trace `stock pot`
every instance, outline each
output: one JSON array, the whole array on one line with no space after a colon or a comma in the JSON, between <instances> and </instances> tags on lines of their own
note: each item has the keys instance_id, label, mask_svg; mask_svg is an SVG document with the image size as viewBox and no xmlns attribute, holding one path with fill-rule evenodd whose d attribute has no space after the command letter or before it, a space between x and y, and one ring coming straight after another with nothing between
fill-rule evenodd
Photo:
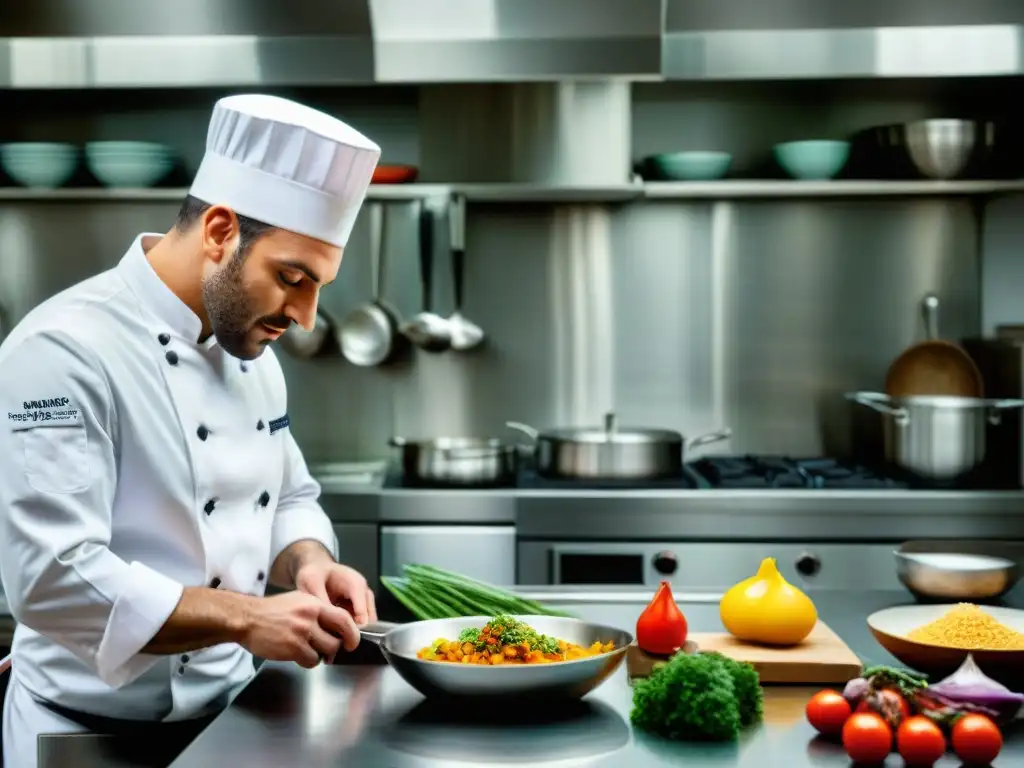
<instances>
[{"instance_id":1,"label":"stock pot","mask_svg":"<svg viewBox=\"0 0 1024 768\"><path fill-rule=\"evenodd\" d=\"M897 398L874 392L855 392L846 394L847 399L870 408L883 415L884 457L886 462L924 478L936 480L954 480L979 466L986 457L987 428L1000 425L1002 411L1024 407L1023 399L992 399L946 396L916 396Z\"/></svg>"},{"instance_id":2,"label":"stock pot","mask_svg":"<svg viewBox=\"0 0 1024 768\"><path fill-rule=\"evenodd\" d=\"M686 452L699 446L721 441L731 437L731 430L726 428L688 440L680 432L664 429L619 426L614 412L605 415L603 428L569 428L541 431L520 422L506 422L506 426L528 434L534 442L534 454L538 474L552 478L644 480L674 477L681 474Z\"/></svg>"}]
</instances>

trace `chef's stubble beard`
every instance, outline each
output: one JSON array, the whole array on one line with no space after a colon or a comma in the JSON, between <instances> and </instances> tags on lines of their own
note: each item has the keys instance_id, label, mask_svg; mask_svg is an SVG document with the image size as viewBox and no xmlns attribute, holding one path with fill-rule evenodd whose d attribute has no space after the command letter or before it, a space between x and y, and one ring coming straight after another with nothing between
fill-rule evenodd
<instances>
[{"instance_id":1,"label":"chef's stubble beard","mask_svg":"<svg viewBox=\"0 0 1024 768\"><path fill-rule=\"evenodd\" d=\"M228 263L221 269L205 280L202 285L202 297L212 330L220 346L231 355L243 359L253 359L262 355L263 345L252 351L247 340L255 319L251 302L244 289L243 268L246 256L240 249L236 249Z\"/></svg>"}]
</instances>

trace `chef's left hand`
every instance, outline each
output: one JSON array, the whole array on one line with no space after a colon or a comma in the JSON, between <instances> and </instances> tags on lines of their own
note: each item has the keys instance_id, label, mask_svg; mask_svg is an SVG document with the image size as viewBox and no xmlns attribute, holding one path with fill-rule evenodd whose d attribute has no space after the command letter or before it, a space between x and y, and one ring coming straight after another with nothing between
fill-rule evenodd
<instances>
[{"instance_id":1,"label":"chef's left hand","mask_svg":"<svg viewBox=\"0 0 1024 768\"><path fill-rule=\"evenodd\" d=\"M335 562L325 561L317 561L302 566L297 572L295 578L296 588L346 610L351 614L357 625L361 626L377 621L374 595L365 578L357 571L347 566Z\"/></svg>"}]
</instances>

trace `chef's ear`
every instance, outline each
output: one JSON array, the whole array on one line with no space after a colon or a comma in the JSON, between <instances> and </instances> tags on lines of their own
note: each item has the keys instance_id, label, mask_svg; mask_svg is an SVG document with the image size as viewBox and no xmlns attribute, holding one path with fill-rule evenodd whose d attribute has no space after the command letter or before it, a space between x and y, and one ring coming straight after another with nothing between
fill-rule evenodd
<instances>
[{"instance_id":1,"label":"chef's ear","mask_svg":"<svg viewBox=\"0 0 1024 768\"><path fill-rule=\"evenodd\" d=\"M240 233L239 222L236 214L231 208L221 205L212 205L205 211L201 220L201 228L202 246L205 254L212 262L219 263L234 252Z\"/></svg>"}]
</instances>

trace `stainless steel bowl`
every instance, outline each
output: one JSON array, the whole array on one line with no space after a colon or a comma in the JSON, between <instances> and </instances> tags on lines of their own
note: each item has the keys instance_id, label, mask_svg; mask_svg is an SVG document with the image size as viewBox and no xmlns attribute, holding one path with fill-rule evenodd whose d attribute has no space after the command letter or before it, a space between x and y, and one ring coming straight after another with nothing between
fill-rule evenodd
<instances>
[{"instance_id":1,"label":"stainless steel bowl","mask_svg":"<svg viewBox=\"0 0 1024 768\"><path fill-rule=\"evenodd\" d=\"M961 174L966 167L978 142L984 139L984 125L971 120L945 119L931 119L912 122L903 126L907 151L914 166L924 175L932 179L943 180L953 179Z\"/></svg>"},{"instance_id":2,"label":"stainless steel bowl","mask_svg":"<svg viewBox=\"0 0 1024 768\"><path fill-rule=\"evenodd\" d=\"M616 648L609 653L577 660L539 664L486 666L419 660L416 653L439 638L455 639L463 629L485 626L490 617L465 617L413 622L401 625L381 623L362 629L362 639L377 642L390 665L407 682L426 697L454 698L549 699L555 698L576 699L585 696L609 677L622 663L633 636L623 630L570 618L524 615L515 617L544 634L585 646L597 641L614 642Z\"/></svg>"},{"instance_id":3,"label":"stainless steel bowl","mask_svg":"<svg viewBox=\"0 0 1024 768\"><path fill-rule=\"evenodd\" d=\"M986 600L999 597L1014 587L1020 578L1020 556L1011 545L1002 546L995 542L923 542L909 542L895 552L898 578L912 593L921 598L966 601Z\"/></svg>"}]
</instances>

